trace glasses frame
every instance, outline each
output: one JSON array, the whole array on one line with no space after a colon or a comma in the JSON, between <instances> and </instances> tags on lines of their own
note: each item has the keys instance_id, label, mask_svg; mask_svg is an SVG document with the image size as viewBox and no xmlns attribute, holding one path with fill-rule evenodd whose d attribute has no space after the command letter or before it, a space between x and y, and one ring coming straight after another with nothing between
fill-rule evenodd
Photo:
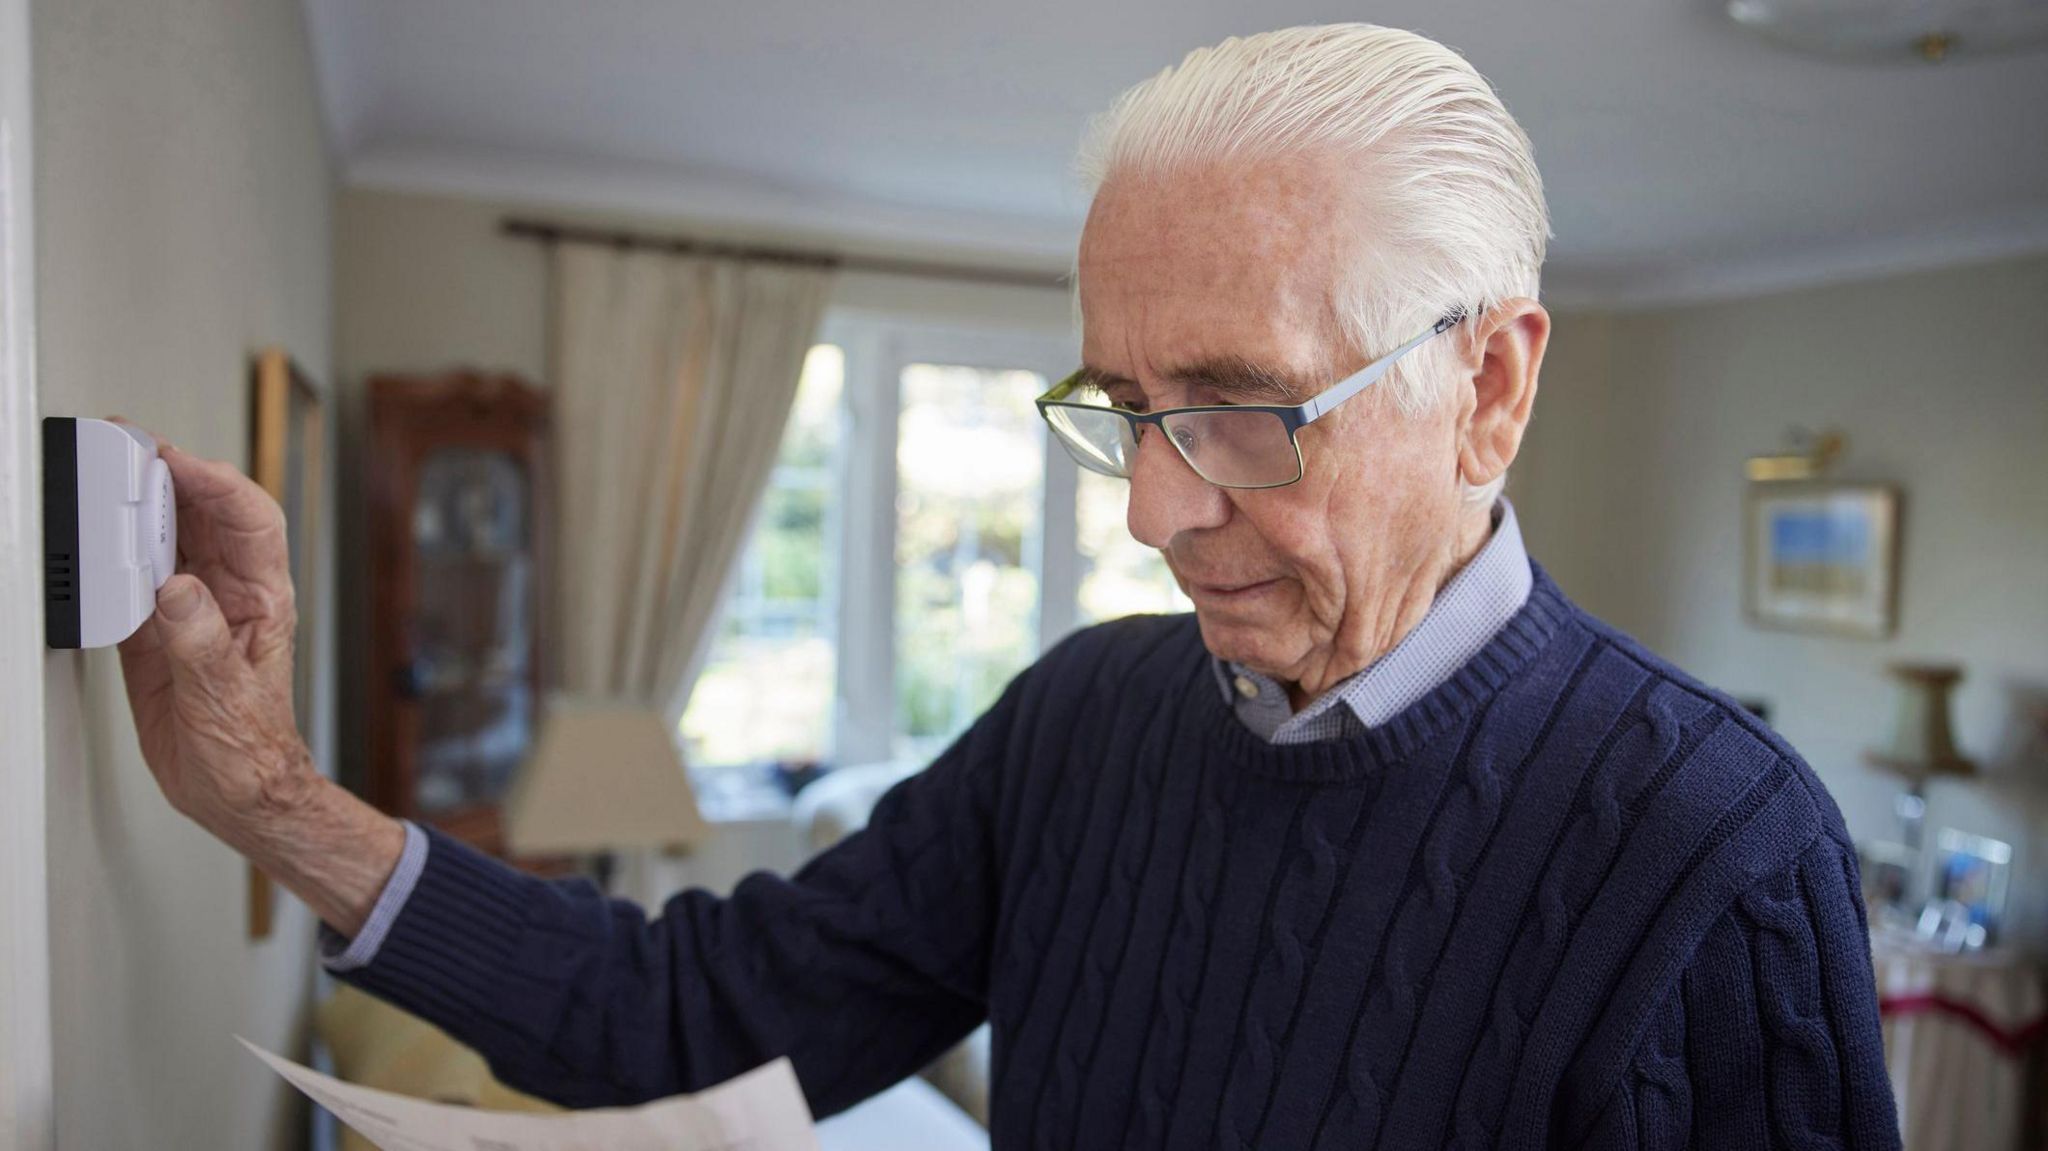
<instances>
[{"instance_id":1,"label":"glasses frame","mask_svg":"<svg viewBox=\"0 0 2048 1151\"><path fill-rule=\"evenodd\" d=\"M1083 458L1052 423L1046 409L1054 407L1114 413L1131 425L1132 443L1137 443L1144 425L1157 426L1195 475L1216 486L1244 490L1262 490L1287 486L1299 482L1306 473L1297 432L1379 381L1404 355L1460 323L1469 314L1462 307L1444 315L1431 328L1297 405L1200 405L1169 408L1142 413L1112 406L1072 402L1066 398L1085 385L1087 369L1076 370L1036 399L1035 404L1052 433L1078 465L1097 473L1128 480L1130 475L1104 471ZM1163 422L1173 416L1223 411L1269 413L1282 420L1294 452L1296 468L1293 478L1268 484L1227 484L1208 479Z\"/></svg>"}]
</instances>

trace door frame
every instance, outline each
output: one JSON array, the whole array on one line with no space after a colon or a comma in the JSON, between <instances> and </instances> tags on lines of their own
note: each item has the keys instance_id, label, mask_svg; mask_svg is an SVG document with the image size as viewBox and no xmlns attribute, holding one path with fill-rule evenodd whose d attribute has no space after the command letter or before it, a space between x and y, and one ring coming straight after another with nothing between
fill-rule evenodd
<instances>
[{"instance_id":1,"label":"door frame","mask_svg":"<svg viewBox=\"0 0 2048 1151\"><path fill-rule=\"evenodd\" d=\"M42 603L41 485L34 347L34 240L29 0L0 0L0 715L0 898L0 1150L43 1151L53 1146L53 1065L50 1011L48 890L45 845L44 637Z\"/></svg>"}]
</instances>

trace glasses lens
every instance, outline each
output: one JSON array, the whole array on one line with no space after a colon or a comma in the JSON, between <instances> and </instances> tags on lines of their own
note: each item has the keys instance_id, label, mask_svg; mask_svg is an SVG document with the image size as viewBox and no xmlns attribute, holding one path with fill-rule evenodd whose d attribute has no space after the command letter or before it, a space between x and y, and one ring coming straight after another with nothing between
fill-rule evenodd
<instances>
[{"instance_id":1,"label":"glasses lens","mask_svg":"<svg viewBox=\"0 0 2048 1151\"><path fill-rule=\"evenodd\" d=\"M1102 408L1056 404L1047 404L1043 409L1046 420L1078 464L1092 471L1109 476L1127 478L1130 474L1130 464L1135 455L1135 443L1130 422L1118 413Z\"/></svg>"},{"instance_id":2,"label":"glasses lens","mask_svg":"<svg viewBox=\"0 0 2048 1151\"><path fill-rule=\"evenodd\" d=\"M1263 487L1292 483L1300 478L1300 457L1281 417L1273 412L1228 409L1183 413L1166 417L1165 427L1179 453L1202 478L1218 485L1236 487Z\"/></svg>"}]
</instances>

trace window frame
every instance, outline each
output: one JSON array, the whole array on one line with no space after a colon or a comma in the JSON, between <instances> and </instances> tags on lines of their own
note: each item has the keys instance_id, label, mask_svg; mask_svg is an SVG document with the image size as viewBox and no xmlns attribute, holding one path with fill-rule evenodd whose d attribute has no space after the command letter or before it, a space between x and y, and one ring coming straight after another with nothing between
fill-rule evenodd
<instances>
[{"instance_id":1,"label":"window frame","mask_svg":"<svg viewBox=\"0 0 2048 1151\"><path fill-rule=\"evenodd\" d=\"M840 766L898 759L895 726L895 572L898 426L901 414L901 375L914 362L958 365L988 370L1029 370L1052 383L1076 357L1076 341L1071 330L995 321L933 320L844 308L829 311L817 341L839 344L846 357L846 425L849 435L844 506L841 511L840 600L832 761ZM1076 544L1077 466L1040 423L1034 431L1045 463L1037 546L1028 560L1039 581L1038 650L1043 651L1070 631L1079 617L1080 558Z\"/></svg>"},{"instance_id":2,"label":"window frame","mask_svg":"<svg viewBox=\"0 0 2048 1151\"><path fill-rule=\"evenodd\" d=\"M828 578L824 606L835 645L831 733L825 758L836 766L896 761L896 632L897 458L903 370L915 362L957 365L992 371L1029 370L1051 384L1069 371L1079 347L1072 328L990 318L936 319L914 313L838 305L828 308L812 343L838 345L844 357L841 423L844 445L837 453L835 477L841 500L826 539ZM1082 560L1078 546L1077 511L1079 467L1039 420L1033 430L1044 462L1038 539L1026 558L1040 584L1036 648L1041 653L1079 625ZM738 588L742 564L730 571L713 632L698 656L701 670ZM742 765L706 764L712 770Z\"/></svg>"},{"instance_id":3,"label":"window frame","mask_svg":"<svg viewBox=\"0 0 2048 1151\"><path fill-rule=\"evenodd\" d=\"M781 465L778 459L757 499L740 548L724 578L715 612L691 660L684 694L670 704L669 721L679 740L690 700L731 617L767 508L767 496ZM842 672L840 648L845 598L841 595L849 534L843 506L837 512L827 511L820 601L825 633L833 639L835 691L828 743L822 754L826 762L837 762L837 739L840 714L837 681ZM848 492L855 432L851 415L851 361L844 344L830 336L827 320L805 350L832 343L840 346L843 356L839 423L844 444L834 451L827 489ZM757 763L690 763L690 771L721 772L759 767Z\"/></svg>"}]
</instances>

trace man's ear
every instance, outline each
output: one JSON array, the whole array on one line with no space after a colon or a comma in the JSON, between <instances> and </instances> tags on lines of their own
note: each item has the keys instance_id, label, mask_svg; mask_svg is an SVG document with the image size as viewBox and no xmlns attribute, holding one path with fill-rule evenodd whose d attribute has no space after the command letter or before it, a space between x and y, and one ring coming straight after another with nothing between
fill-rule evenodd
<instances>
[{"instance_id":1,"label":"man's ear","mask_svg":"<svg viewBox=\"0 0 2048 1151\"><path fill-rule=\"evenodd\" d=\"M1472 373L1473 405L1460 439L1459 464L1462 479L1471 486L1483 486L1504 474L1516 458L1538 388L1538 375L1552 325L1547 311L1534 298L1509 299L1480 316L1474 338L1477 361Z\"/></svg>"}]
</instances>

